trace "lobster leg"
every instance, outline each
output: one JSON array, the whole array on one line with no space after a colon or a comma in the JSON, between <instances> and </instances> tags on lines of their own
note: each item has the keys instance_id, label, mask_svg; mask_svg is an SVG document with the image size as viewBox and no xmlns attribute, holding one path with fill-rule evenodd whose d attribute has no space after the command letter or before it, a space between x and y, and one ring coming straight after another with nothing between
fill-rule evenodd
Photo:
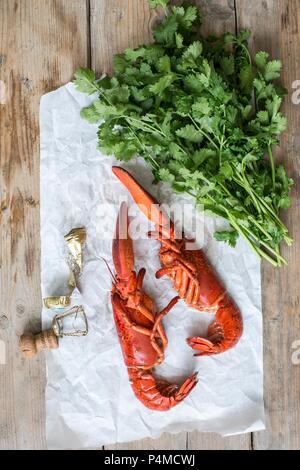
<instances>
[{"instance_id":1,"label":"lobster leg","mask_svg":"<svg viewBox=\"0 0 300 470\"><path fill-rule=\"evenodd\" d=\"M197 352L195 356L211 355L220 353L235 346L241 336L243 329L242 317L238 308L230 297L226 294L220 303L214 320L211 324L208 330L208 334L207 338L199 337L195 336L187 339L187 343Z\"/></svg>"},{"instance_id":2,"label":"lobster leg","mask_svg":"<svg viewBox=\"0 0 300 470\"><path fill-rule=\"evenodd\" d=\"M156 278L159 279L163 276L172 272L173 269L179 268L188 275L189 278L193 281L197 282L197 278L193 273L184 263L179 260L175 260L173 264L163 268L159 269L156 273ZM181 281L182 283L182 278Z\"/></svg>"},{"instance_id":3,"label":"lobster leg","mask_svg":"<svg viewBox=\"0 0 300 470\"><path fill-rule=\"evenodd\" d=\"M168 239L163 237L163 235L158 232L154 231L151 231L147 234L149 238L158 240L159 241L172 250L176 253L180 254L180 248L178 248L177 244Z\"/></svg>"},{"instance_id":4,"label":"lobster leg","mask_svg":"<svg viewBox=\"0 0 300 470\"><path fill-rule=\"evenodd\" d=\"M131 320L128 315L124 303L121 299L118 294L114 294L112 300L113 304L118 310L119 314L122 318L126 324L131 330L149 337L151 344L153 348L157 353L158 357L157 361L150 365L150 368L160 364L164 359L164 348L159 345L156 340L156 336L152 335L153 329L147 328L143 326L139 325Z\"/></svg>"},{"instance_id":5,"label":"lobster leg","mask_svg":"<svg viewBox=\"0 0 300 470\"><path fill-rule=\"evenodd\" d=\"M162 320L169 312L173 307L180 299L180 297L178 296L174 298L169 302L169 303L156 317L155 322L153 328L151 337L155 337L154 336L159 328L160 324Z\"/></svg>"},{"instance_id":6,"label":"lobster leg","mask_svg":"<svg viewBox=\"0 0 300 470\"><path fill-rule=\"evenodd\" d=\"M155 322L152 333L151 340L157 332L162 342L163 348L164 349L167 347L168 341L165 333L160 321L157 321L157 316L155 319L150 311L143 304L139 303L137 306L137 310L141 312L145 316L152 321ZM144 278L146 271L143 267L139 272L137 278L137 291L142 292L142 286ZM173 303L174 299L169 304L163 311L169 312L170 309L174 306L177 301Z\"/></svg>"},{"instance_id":7,"label":"lobster leg","mask_svg":"<svg viewBox=\"0 0 300 470\"><path fill-rule=\"evenodd\" d=\"M169 383L168 381L156 379L151 371L146 371L135 369L128 369L129 376L131 380L131 385L136 396L145 406L153 410L166 411L172 408L185 399L197 384L197 374L194 374L187 379L185 381L181 386Z\"/></svg>"}]
</instances>

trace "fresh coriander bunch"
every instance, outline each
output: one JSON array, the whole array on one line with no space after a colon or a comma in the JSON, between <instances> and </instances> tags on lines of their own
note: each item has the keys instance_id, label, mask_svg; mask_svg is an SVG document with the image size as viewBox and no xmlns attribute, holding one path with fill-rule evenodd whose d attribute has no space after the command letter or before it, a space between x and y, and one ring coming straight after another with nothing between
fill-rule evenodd
<instances>
[{"instance_id":1,"label":"fresh coriander bunch","mask_svg":"<svg viewBox=\"0 0 300 470\"><path fill-rule=\"evenodd\" d=\"M279 143L279 136L286 128L286 118L279 112L285 90L277 84L282 64L279 60L270 60L267 52L259 51L252 58L247 45L250 33L247 29L236 35L230 33L205 38L201 36L201 23L198 9L191 5L168 7L168 0L149 0L152 7L162 6L166 16L154 30L154 43L134 50L129 48L114 57L114 75L97 80L93 71L82 68L75 73L77 89L88 94L98 93L98 97L90 106L82 110L82 117L93 123L99 123L99 149L104 153L126 161L137 155L141 156L151 165L156 181L170 182L174 191L186 193L195 199L195 203L208 212L224 218L229 222L231 229L214 233L215 238L235 246L238 236L242 236L256 253L276 266L286 262L280 254L280 242L290 245L292 241L279 215L279 210L288 208L290 204L289 194L292 181L287 175L283 165L275 165L272 148Z\"/></svg>"}]
</instances>

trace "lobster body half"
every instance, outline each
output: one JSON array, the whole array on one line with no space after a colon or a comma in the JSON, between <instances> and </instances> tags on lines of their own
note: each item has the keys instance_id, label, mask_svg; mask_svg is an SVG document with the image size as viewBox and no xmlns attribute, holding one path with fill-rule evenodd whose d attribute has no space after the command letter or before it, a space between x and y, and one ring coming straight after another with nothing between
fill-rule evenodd
<instances>
[{"instance_id":1,"label":"lobster body half","mask_svg":"<svg viewBox=\"0 0 300 470\"><path fill-rule=\"evenodd\" d=\"M187 240L175 238L174 224L164 212L159 209L157 201L141 187L139 183L125 170L119 167L113 167L113 172L127 188L142 211L156 225L156 230L148 234L161 242L160 259L162 267L156 274L157 278L167 275L171 280L179 296L190 306L202 312L207 311L215 314L215 318L209 327L207 337L205 338L197 336L187 339L188 344L196 351L196 355L209 355L223 352L235 346L242 334L243 324L240 310L228 293L202 250L190 250L186 249Z\"/></svg>"},{"instance_id":2,"label":"lobster body half","mask_svg":"<svg viewBox=\"0 0 300 470\"><path fill-rule=\"evenodd\" d=\"M136 396L149 409L164 411L170 409L186 398L195 386L197 382L195 373L180 386L162 380L155 379L152 368L163 362L165 350L167 346L167 340L161 320L178 301L180 297L175 297L160 313L156 313L154 302L143 290L143 282L146 271L142 268L136 276L134 269L133 245L128 232L128 215L127 206L123 203L121 207L116 226L116 232L113 242L113 257L116 273L113 277L113 284L111 297L115 323L121 346L125 363L127 367L131 385Z\"/></svg>"}]
</instances>

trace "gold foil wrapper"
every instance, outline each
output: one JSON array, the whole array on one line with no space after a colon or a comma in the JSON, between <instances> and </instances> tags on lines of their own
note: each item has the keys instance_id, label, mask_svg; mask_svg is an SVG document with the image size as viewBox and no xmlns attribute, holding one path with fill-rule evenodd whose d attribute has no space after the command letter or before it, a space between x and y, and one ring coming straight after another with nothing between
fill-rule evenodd
<instances>
[{"instance_id":1,"label":"gold foil wrapper","mask_svg":"<svg viewBox=\"0 0 300 470\"><path fill-rule=\"evenodd\" d=\"M82 271L82 267L83 263L82 258L82 249L84 244L86 240L86 230L83 228L78 228L72 230L64 237L66 242L67 242L70 252L72 255L75 263L76 263L79 268L80 272Z\"/></svg>"},{"instance_id":2,"label":"gold foil wrapper","mask_svg":"<svg viewBox=\"0 0 300 470\"><path fill-rule=\"evenodd\" d=\"M71 297L73 292L77 285L77 277L81 274L83 265L83 260L82 256L83 246L85 242L86 238L86 230L83 228L75 228L70 231L64 238L68 246L70 254L68 261L70 269L70 275L68 283L70 290L68 294L63 296L57 296L47 297L43 299L44 304L46 308L51 309L63 309L71 305Z\"/></svg>"},{"instance_id":3,"label":"gold foil wrapper","mask_svg":"<svg viewBox=\"0 0 300 470\"><path fill-rule=\"evenodd\" d=\"M44 304L46 308L51 309L63 309L71 305L71 297L69 296L58 296L56 297L50 297L44 298Z\"/></svg>"}]
</instances>

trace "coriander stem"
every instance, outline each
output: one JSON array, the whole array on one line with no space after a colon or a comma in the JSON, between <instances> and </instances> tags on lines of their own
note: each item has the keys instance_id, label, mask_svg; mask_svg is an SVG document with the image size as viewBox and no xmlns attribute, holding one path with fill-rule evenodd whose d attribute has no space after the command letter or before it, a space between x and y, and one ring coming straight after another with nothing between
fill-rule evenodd
<instances>
[{"instance_id":1,"label":"coriander stem","mask_svg":"<svg viewBox=\"0 0 300 470\"><path fill-rule=\"evenodd\" d=\"M286 260L277 252L271 247L268 244L261 240L252 232L245 226L244 225L243 229L256 240L258 241L258 243L262 245L266 248L273 254L281 261L286 264Z\"/></svg>"},{"instance_id":2,"label":"coriander stem","mask_svg":"<svg viewBox=\"0 0 300 470\"><path fill-rule=\"evenodd\" d=\"M129 127L131 131L137 140L143 150L147 153L153 167L157 169L159 169L159 166L155 160L154 160L149 151L148 152L144 145L141 141L138 136L130 126L129 124Z\"/></svg>"},{"instance_id":3,"label":"coriander stem","mask_svg":"<svg viewBox=\"0 0 300 470\"><path fill-rule=\"evenodd\" d=\"M271 253L275 254L275 255L278 260L278 254L268 245L262 241L245 226L240 226L232 215L225 206L221 205L221 206L226 212L228 217L227 217L229 221L233 228L234 228L244 237L247 242L260 256L265 258L275 266L278 266L278 262L277 262L257 245L251 241L250 237L252 237L258 241L258 243L266 247ZM286 260L280 256L281 261L286 264ZM213 199L208 193L208 197L213 200ZM248 234L250 235L246 235L245 230Z\"/></svg>"},{"instance_id":4,"label":"coriander stem","mask_svg":"<svg viewBox=\"0 0 300 470\"><path fill-rule=\"evenodd\" d=\"M198 131L208 139L211 144L215 146L219 153L219 148L213 140L201 129L190 114L188 114L188 116L191 120Z\"/></svg>"},{"instance_id":5,"label":"coriander stem","mask_svg":"<svg viewBox=\"0 0 300 470\"><path fill-rule=\"evenodd\" d=\"M244 231L245 227L241 228L238 223L236 223L229 215L229 220L231 225L242 235L245 240L251 247L259 256L259 257L267 259L270 263L276 267L278 266L278 262L275 260L264 251L260 249L258 245L254 244L249 237Z\"/></svg>"},{"instance_id":6,"label":"coriander stem","mask_svg":"<svg viewBox=\"0 0 300 470\"><path fill-rule=\"evenodd\" d=\"M268 144L268 153L271 166L271 170L272 180L273 190L275 190L275 167L273 155L271 145L269 141Z\"/></svg>"}]
</instances>

